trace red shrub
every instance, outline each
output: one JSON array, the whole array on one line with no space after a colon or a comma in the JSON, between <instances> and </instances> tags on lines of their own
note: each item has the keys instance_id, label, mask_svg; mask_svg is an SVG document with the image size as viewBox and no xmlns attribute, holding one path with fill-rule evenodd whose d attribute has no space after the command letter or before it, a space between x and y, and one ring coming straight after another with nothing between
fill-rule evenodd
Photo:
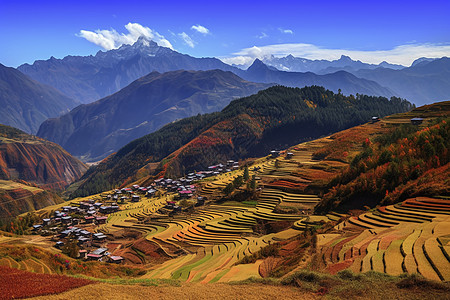
<instances>
[{"instance_id":1,"label":"red shrub","mask_svg":"<svg viewBox=\"0 0 450 300\"><path fill-rule=\"evenodd\" d=\"M67 276L60 275L38 274L15 269L4 266L0 266L0 300L7 299L25 298L53 294L61 293L65 291L94 283L92 281L85 279L72 278Z\"/></svg>"}]
</instances>

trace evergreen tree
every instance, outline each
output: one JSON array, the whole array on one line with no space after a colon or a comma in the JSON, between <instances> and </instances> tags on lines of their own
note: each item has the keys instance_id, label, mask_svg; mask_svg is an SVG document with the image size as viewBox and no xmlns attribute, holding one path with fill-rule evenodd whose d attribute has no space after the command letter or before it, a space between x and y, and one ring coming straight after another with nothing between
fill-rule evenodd
<instances>
[{"instance_id":1,"label":"evergreen tree","mask_svg":"<svg viewBox=\"0 0 450 300\"><path fill-rule=\"evenodd\" d=\"M243 182L243 177L239 175L239 176L236 177L233 181L233 186L236 188L240 188L238 187L242 186Z\"/></svg>"},{"instance_id":2,"label":"evergreen tree","mask_svg":"<svg viewBox=\"0 0 450 300\"><path fill-rule=\"evenodd\" d=\"M246 183L249 179L249 171L247 166L246 165L244 170L243 177L243 178Z\"/></svg>"},{"instance_id":3,"label":"evergreen tree","mask_svg":"<svg viewBox=\"0 0 450 300\"><path fill-rule=\"evenodd\" d=\"M233 183L229 183L224 189L223 192L228 196L233 192L234 188L234 187Z\"/></svg>"},{"instance_id":4,"label":"evergreen tree","mask_svg":"<svg viewBox=\"0 0 450 300\"><path fill-rule=\"evenodd\" d=\"M251 190L254 190L252 191L256 190L257 183L256 182L256 177L257 176L253 175L251 181L250 180L250 185L249 185Z\"/></svg>"}]
</instances>

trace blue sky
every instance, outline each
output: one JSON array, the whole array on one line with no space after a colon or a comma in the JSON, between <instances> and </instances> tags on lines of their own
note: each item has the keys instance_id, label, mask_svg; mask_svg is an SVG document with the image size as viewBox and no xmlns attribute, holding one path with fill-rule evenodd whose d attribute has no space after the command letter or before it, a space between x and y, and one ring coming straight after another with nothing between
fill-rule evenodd
<instances>
[{"instance_id":1,"label":"blue sky","mask_svg":"<svg viewBox=\"0 0 450 300\"><path fill-rule=\"evenodd\" d=\"M72 1L24 1L0 0L0 63L14 67L26 62L30 63L38 59L47 59L51 56L61 58L67 55L85 55L94 54L109 42L117 44L136 37L124 26L136 30L144 30L162 43L169 43L175 50L198 57L207 56L219 57L230 63L247 64L256 57L273 54L281 56L290 53L308 58L318 58L333 59L345 54L364 61L376 63L386 60L395 63L410 64L413 59L423 56L433 57L450 56L450 1L379 1L369 4L364 1L257 1L170 1Z\"/></svg>"}]
</instances>

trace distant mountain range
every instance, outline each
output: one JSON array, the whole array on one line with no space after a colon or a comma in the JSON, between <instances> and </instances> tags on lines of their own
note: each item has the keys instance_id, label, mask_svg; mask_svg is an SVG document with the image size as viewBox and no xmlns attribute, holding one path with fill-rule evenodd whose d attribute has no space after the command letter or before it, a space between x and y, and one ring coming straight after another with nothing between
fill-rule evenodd
<instances>
[{"instance_id":1,"label":"distant mountain range","mask_svg":"<svg viewBox=\"0 0 450 300\"><path fill-rule=\"evenodd\" d=\"M399 70L395 70L384 68L379 68L372 70L362 69L353 73L359 77L375 81L382 85L387 87L396 94L418 105L450 99L450 58L445 57L438 59L420 59L410 67Z\"/></svg>"},{"instance_id":2,"label":"distant mountain range","mask_svg":"<svg viewBox=\"0 0 450 300\"><path fill-rule=\"evenodd\" d=\"M290 87L302 87L315 85L322 86L336 93L340 90L343 94L348 95L352 94L356 95L357 93L361 94L381 96L390 97L395 95L395 93L375 82L375 81L359 78L352 74L345 71L338 71L330 74L320 75L310 72L294 72L280 71L269 67L257 58L250 67L245 71L242 77L255 82L273 82Z\"/></svg>"},{"instance_id":3,"label":"distant mountain range","mask_svg":"<svg viewBox=\"0 0 450 300\"><path fill-rule=\"evenodd\" d=\"M209 70L218 69L229 71L236 69L215 58L195 58L172 50L168 48L159 46L154 42L142 37L132 45L123 45L117 49L104 52L100 51L94 56L68 56L62 59L51 58L47 60L35 61L32 65L26 64L19 66L19 70L36 80L54 87L70 97L84 103L89 103L115 93L137 79L154 71L162 73L170 71L183 70Z\"/></svg>"},{"instance_id":4,"label":"distant mountain range","mask_svg":"<svg viewBox=\"0 0 450 300\"><path fill-rule=\"evenodd\" d=\"M248 71L228 65L216 58L195 58L158 45L154 42L141 36L133 45L122 45L120 48L104 52L100 51L94 56L68 56L62 59L36 60L32 65L26 64L17 67L21 72L40 82L54 87L69 97L84 103L89 103L115 93L135 80L154 71L161 73L178 70L207 70L218 69L232 72L244 79L249 81L280 84L295 87L301 87L311 85L321 85L336 92L340 89L346 95L360 93L381 96L398 96L409 100L418 105L448 99L448 77L449 69L445 59L419 58L409 67L383 62L379 64L369 64L353 60L344 54L340 59L331 61L323 60L311 60L290 55L279 58L273 56L262 59L262 63L269 67L262 67L260 61L256 60ZM430 62L441 66L442 73L423 73L421 69ZM316 77L319 75L329 75L326 77ZM286 72L277 74L277 70ZM348 75L353 73L354 77Z\"/></svg>"},{"instance_id":5,"label":"distant mountain range","mask_svg":"<svg viewBox=\"0 0 450 300\"><path fill-rule=\"evenodd\" d=\"M37 61L31 65L21 65L18 69L36 80L55 87L65 94L82 102L92 104L79 106L64 116L53 118L75 106L75 101L52 89L46 89L46 96L41 97L43 92L36 92L37 86L42 90L42 86L12 68L1 68L20 78L22 88L11 86L13 75L4 75L5 83L0 88L5 96L0 99L8 109L0 111L0 122L18 127L34 134L40 123L49 118L39 129L38 135L60 144L70 152L89 162L104 158L132 140L152 132L165 124L181 118L220 110L234 98L250 95L271 85L278 84L290 87L322 86L336 93L340 92L344 95L361 94L389 97L398 96L419 104L447 99L450 92L450 64L448 58L434 59L420 58L408 68L384 62L378 65L366 64L346 56L334 61L310 60L289 56L282 58L271 57L263 61L256 59L246 71L230 66L215 58L195 58L158 45L154 42L141 37L132 45L123 45L117 49L104 52L100 51L94 56L69 56L62 59L52 58L46 61ZM303 72L283 71L276 68L307 71ZM49 99L37 104L37 100ZM198 70L186 72L178 70Z\"/></svg>"},{"instance_id":6,"label":"distant mountain range","mask_svg":"<svg viewBox=\"0 0 450 300\"><path fill-rule=\"evenodd\" d=\"M389 100L385 98L360 95L356 97L350 97L334 93L321 87L291 88L275 86L248 97L234 100L220 112L190 117L167 125L155 132L131 142L93 168L82 178L83 182L73 196L87 195L109 189L113 186L119 186L146 174L164 176L180 176L189 171L206 169L208 165L231 159L237 159L264 155L274 148L285 148L303 141L321 136L365 122L375 115L381 117L392 113L409 111L412 106L409 102L396 98Z\"/></svg>"},{"instance_id":7,"label":"distant mountain range","mask_svg":"<svg viewBox=\"0 0 450 300\"><path fill-rule=\"evenodd\" d=\"M258 60L246 71L226 64L216 58L195 58L158 45L154 42L141 37L132 45L123 45L117 49L104 52L100 51L94 56L68 56L62 59L51 58L45 61L36 61L32 65L26 64L19 66L19 70L36 80L55 87L65 94L84 103L89 103L115 93L135 80L154 71L161 73L178 70L206 70L219 69L225 71L231 71L245 80L267 83L273 83L296 87L303 87L307 85L322 85L336 92L341 89L344 94L355 93L383 96L393 96L393 92L374 83L351 76L348 72L341 72L325 77L310 73L288 72L282 72L273 67L262 68ZM359 65L367 65L360 62L354 62Z\"/></svg>"},{"instance_id":8,"label":"distant mountain range","mask_svg":"<svg viewBox=\"0 0 450 300\"><path fill-rule=\"evenodd\" d=\"M47 86L33 80L15 69L0 64L0 123L12 126L33 134L36 133L41 123L48 118L55 117L67 112L80 103L64 95L53 87Z\"/></svg>"},{"instance_id":9,"label":"distant mountain range","mask_svg":"<svg viewBox=\"0 0 450 300\"><path fill-rule=\"evenodd\" d=\"M380 67L393 69L396 70L403 69L405 66L391 64L384 61L379 64L369 64L358 61L353 61L350 57L343 55L337 60L330 61L326 60L312 60L303 58L295 57L292 54L287 56L278 58L273 56L267 57L262 60L265 64L277 68L278 70L294 72L312 72L318 74L327 74L340 71L354 72L363 69L375 69Z\"/></svg>"},{"instance_id":10,"label":"distant mountain range","mask_svg":"<svg viewBox=\"0 0 450 300\"><path fill-rule=\"evenodd\" d=\"M195 115L219 111L235 99L253 94L270 86L270 84L253 83L244 80L232 73L219 70L209 71L176 71L164 73L153 72L135 81L118 92L112 95L90 104L79 106L66 115L45 121L41 126L37 135L61 145L70 152L88 161L97 161L116 151L129 142L146 134L150 133L175 120Z\"/></svg>"},{"instance_id":11,"label":"distant mountain range","mask_svg":"<svg viewBox=\"0 0 450 300\"><path fill-rule=\"evenodd\" d=\"M313 72L319 74L329 74L334 72L345 71L351 73L359 78L371 80L388 89L392 93L408 100L418 105L449 99L450 91L450 58L444 57L439 59L422 57L414 61L410 67L405 67L384 62L377 65L363 63L359 61L355 61L347 56L343 56L338 60L331 61L323 60L310 60L290 55L282 58L270 57L263 60L264 63L280 70L302 72ZM382 95L379 90L377 95Z\"/></svg>"},{"instance_id":12,"label":"distant mountain range","mask_svg":"<svg viewBox=\"0 0 450 300\"><path fill-rule=\"evenodd\" d=\"M68 185L82 176L87 169L87 166L77 159L72 156L58 145L34 136L29 135L18 129L8 126L0 125L0 180L20 180L28 182L45 189L63 190Z\"/></svg>"}]
</instances>

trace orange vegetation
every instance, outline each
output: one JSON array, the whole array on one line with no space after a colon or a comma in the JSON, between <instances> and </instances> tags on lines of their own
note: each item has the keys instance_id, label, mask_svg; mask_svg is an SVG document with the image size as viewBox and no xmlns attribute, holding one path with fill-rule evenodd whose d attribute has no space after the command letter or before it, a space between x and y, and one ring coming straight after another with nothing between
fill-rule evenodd
<instances>
[{"instance_id":1,"label":"orange vegetation","mask_svg":"<svg viewBox=\"0 0 450 300\"><path fill-rule=\"evenodd\" d=\"M382 127L380 122L373 124L367 124L355 127L334 134L329 138L333 140L325 146L313 153L313 157L319 159L348 161L348 157L350 152L356 150L354 146L358 147L364 143L370 143L369 137L375 133L382 133L387 131L386 127Z\"/></svg>"},{"instance_id":2,"label":"orange vegetation","mask_svg":"<svg viewBox=\"0 0 450 300\"><path fill-rule=\"evenodd\" d=\"M74 278L61 275L37 274L11 268L4 266L0 266L0 299L8 299L25 298L59 293L93 283L91 280Z\"/></svg>"},{"instance_id":3,"label":"orange vegetation","mask_svg":"<svg viewBox=\"0 0 450 300\"><path fill-rule=\"evenodd\" d=\"M308 185L307 183L296 182L292 182L287 180L277 180L266 185L269 187L277 187L290 189L295 190L299 190L303 191Z\"/></svg>"},{"instance_id":4,"label":"orange vegetation","mask_svg":"<svg viewBox=\"0 0 450 300\"><path fill-rule=\"evenodd\" d=\"M57 145L46 141L42 141L38 143L24 143L20 142L8 143L2 143L0 146L0 173L4 173L3 178L9 179L18 177L18 178L26 181L33 182L44 188L48 189L52 188L57 189L62 189L69 184L81 177L87 168L83 163L74 158L67 152ZM17 175L12 174L13 169L19 174Z\"/></svg>"}]
</instances>

